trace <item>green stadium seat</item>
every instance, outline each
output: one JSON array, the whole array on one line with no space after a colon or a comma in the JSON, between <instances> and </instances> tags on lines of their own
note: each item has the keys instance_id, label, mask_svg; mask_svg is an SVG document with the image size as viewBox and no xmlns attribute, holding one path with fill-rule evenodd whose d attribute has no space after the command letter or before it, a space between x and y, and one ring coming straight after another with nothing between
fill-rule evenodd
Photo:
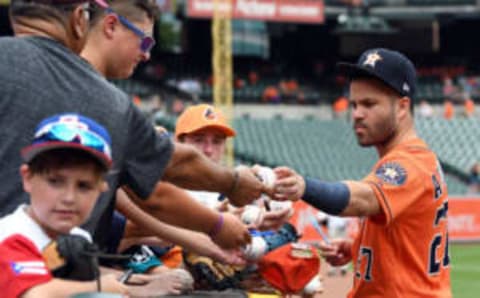
<instances>
[{"instance_id":1,"label":"green stadium seat","mask_svg":"<svg viewBox=\"0 0 480 298\"><path fill-rule=\"evenodd\" d=\"M286 165L292 167L304 175L321 178L328 181L333 181L347 179L360 179L367 175L377 159L376 151L372 148L360 148L357 143L349 123L341 120L319 120L311 119L307 120L267 119L236 119L235 124L238 134L235 140L235 153L241 156L255 156L255 159L266 163L270 166ZM418 119L417 126L420 134L438 155L442 162L466 173L474 160L480 160L480 150L476 150L480 144L480 130L474 134L470 133L474 127L480 127L480 121L472 119L460 119L456 121L448 121L441 119ZM451 185L450 194L463 194L467 190L465 183L454 177L449 177L446 182Z\"/></svg>"}]
</instances>

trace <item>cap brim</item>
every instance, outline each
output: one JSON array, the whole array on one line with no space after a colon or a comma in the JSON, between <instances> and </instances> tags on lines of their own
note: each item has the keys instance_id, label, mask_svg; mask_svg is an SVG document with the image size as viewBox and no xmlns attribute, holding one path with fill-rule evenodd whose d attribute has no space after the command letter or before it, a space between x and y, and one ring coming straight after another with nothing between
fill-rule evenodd
<instances>
[{"instance_id":1,"label":"cap brim","mask_svg":"<svg viewBox=\"0 0 480 298\"><path fill-rule=\"evenodd\" d=\"M76 149L88 153L102 165L105 169L109 169L112 164L111 160L101 153L95 150L76 143L56 142L47 142L49 143L36 144L28 146L22 149L21 153L23 160L27 163L31 161L39 154L49 150L58 149Z\"/></svg>"},{"instance_id":2,"label":"cap brim","mask_svg":"<svg viewBox=\"0 0 480 298\"><path fill-rule=\"evenodd\" d=\"M336 64L336 72L349 78L354 78L358 77L367 76L373 77L379 79L383 81L382 79L373 72L366 68L356 65L358 64L345 63L341 62Z\"/></svg>"},{"instance_id":3,"label":"cap brim","mask_svg":"<svg viewBox=\"0 0 480 298\"><path fill-rule=\"evenodd\" d=\"M403 95L402 91L398 90L392 85L377 74L368 68L359 66L357 64L345 63L341 62L336 64L336 73L345 76L351 80L360 77L369 77L374 78L382 82L387 86L391 88L397 92Z\"/></svg>"},{"instance_id":4,"label":"cap brim","mask_svg":"<svg viewBox=\"0 0 480 298\"><path fill-rule=\"evenodd\" d=\"M206 125L199 127L194 128L188 131L185 131L180 134L188 134L193 133L202 129L209 128L213 128L218 129L218 130L223 132L228 137L233 137L236 135L236 131L229 127L221 125L213 124L209 125Z\"/></svg>"}]
</instances>

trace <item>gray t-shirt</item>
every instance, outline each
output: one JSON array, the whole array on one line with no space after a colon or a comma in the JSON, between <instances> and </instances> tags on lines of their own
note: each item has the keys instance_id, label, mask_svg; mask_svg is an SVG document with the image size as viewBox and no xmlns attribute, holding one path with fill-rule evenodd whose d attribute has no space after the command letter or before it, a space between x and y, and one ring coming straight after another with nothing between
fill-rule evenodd
<instances>
[{"instance_id":1,"label":"gray t-shirt","mask_svg":"<svg viewBox=\"0 0 480 298\"><path fill-rule=\"evenodd\" d=\"M170 138L157 135L151 124L132 103L128 96L106 80L92 68L90 64L56 41L42 37L2 37L0 41L0 203L0 217L11 212L19 205L28 201L28 196L23 192L19 172L21 162L20 149L31 142L35 127L43 119L58 113L73 112L82 114L95 120L107 128L112 137L113 167L107 178L111 190L100 198L86 227L98 240L106 231L96 231L96 227L108 229L110 217L113 211L115 190L122 185L127 185L143 198L147 198L160 178L174 150Z\"/></svg>"}]
</instances>

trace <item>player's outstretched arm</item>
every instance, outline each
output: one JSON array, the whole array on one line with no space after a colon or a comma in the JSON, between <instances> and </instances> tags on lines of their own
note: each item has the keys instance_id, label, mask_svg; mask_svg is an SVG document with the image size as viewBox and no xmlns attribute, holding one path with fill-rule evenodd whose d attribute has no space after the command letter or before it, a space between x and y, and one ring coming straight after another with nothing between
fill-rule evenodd
<instances>
[{"instance_id":1,"label":"player's outstretched arm","mask_svg":"<svg viewBox=\"0 0 480 298\"><path fill-rule=\"evenodd\" d=\"M326 182L319 179L305 178L300 175L290 168L284 167L274 169L277 175L277 180L274 187L274 198L278 200L296 200L301 199L318 209L332 215L351 216L369 216L381 213L381 209L375 194L370 185L366 183L358 181Z\"/></svg>"}]
</instances>

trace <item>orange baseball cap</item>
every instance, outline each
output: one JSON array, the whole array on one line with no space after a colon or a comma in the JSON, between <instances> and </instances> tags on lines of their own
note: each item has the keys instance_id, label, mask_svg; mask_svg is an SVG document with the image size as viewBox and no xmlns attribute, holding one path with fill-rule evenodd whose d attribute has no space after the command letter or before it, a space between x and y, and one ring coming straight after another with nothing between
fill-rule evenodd
<instances>
[{"instance_id":1,"label":"orange baseball cap","mask_svg":"<svg viewBox=\"0 0 480 298\"><path fill-rule=\"evenodd\" d=\"M263 279L275 288L283 293L298 293L320 272L320 259L317 253L313 247L307 244L301 243L288 243L266 254L258 263L258 270Z\"/></svg>"},{"instance_id":2,"label":"orange baseball cap","mask_svg":"<svg viewBox=\"0 0 480 298\"><path fill-rule=\"evenodd\" d=\"M177 138L182 135L192 133L201 129L208 127L213 127L218 129L225 133L226 137L231 137L236 135L235 130L229 126L226 119L220 110L210 105L206 104L200 104L198 105L190 106L178 117L176 125L175 134Z\"/></svg>"}]
</instances>

